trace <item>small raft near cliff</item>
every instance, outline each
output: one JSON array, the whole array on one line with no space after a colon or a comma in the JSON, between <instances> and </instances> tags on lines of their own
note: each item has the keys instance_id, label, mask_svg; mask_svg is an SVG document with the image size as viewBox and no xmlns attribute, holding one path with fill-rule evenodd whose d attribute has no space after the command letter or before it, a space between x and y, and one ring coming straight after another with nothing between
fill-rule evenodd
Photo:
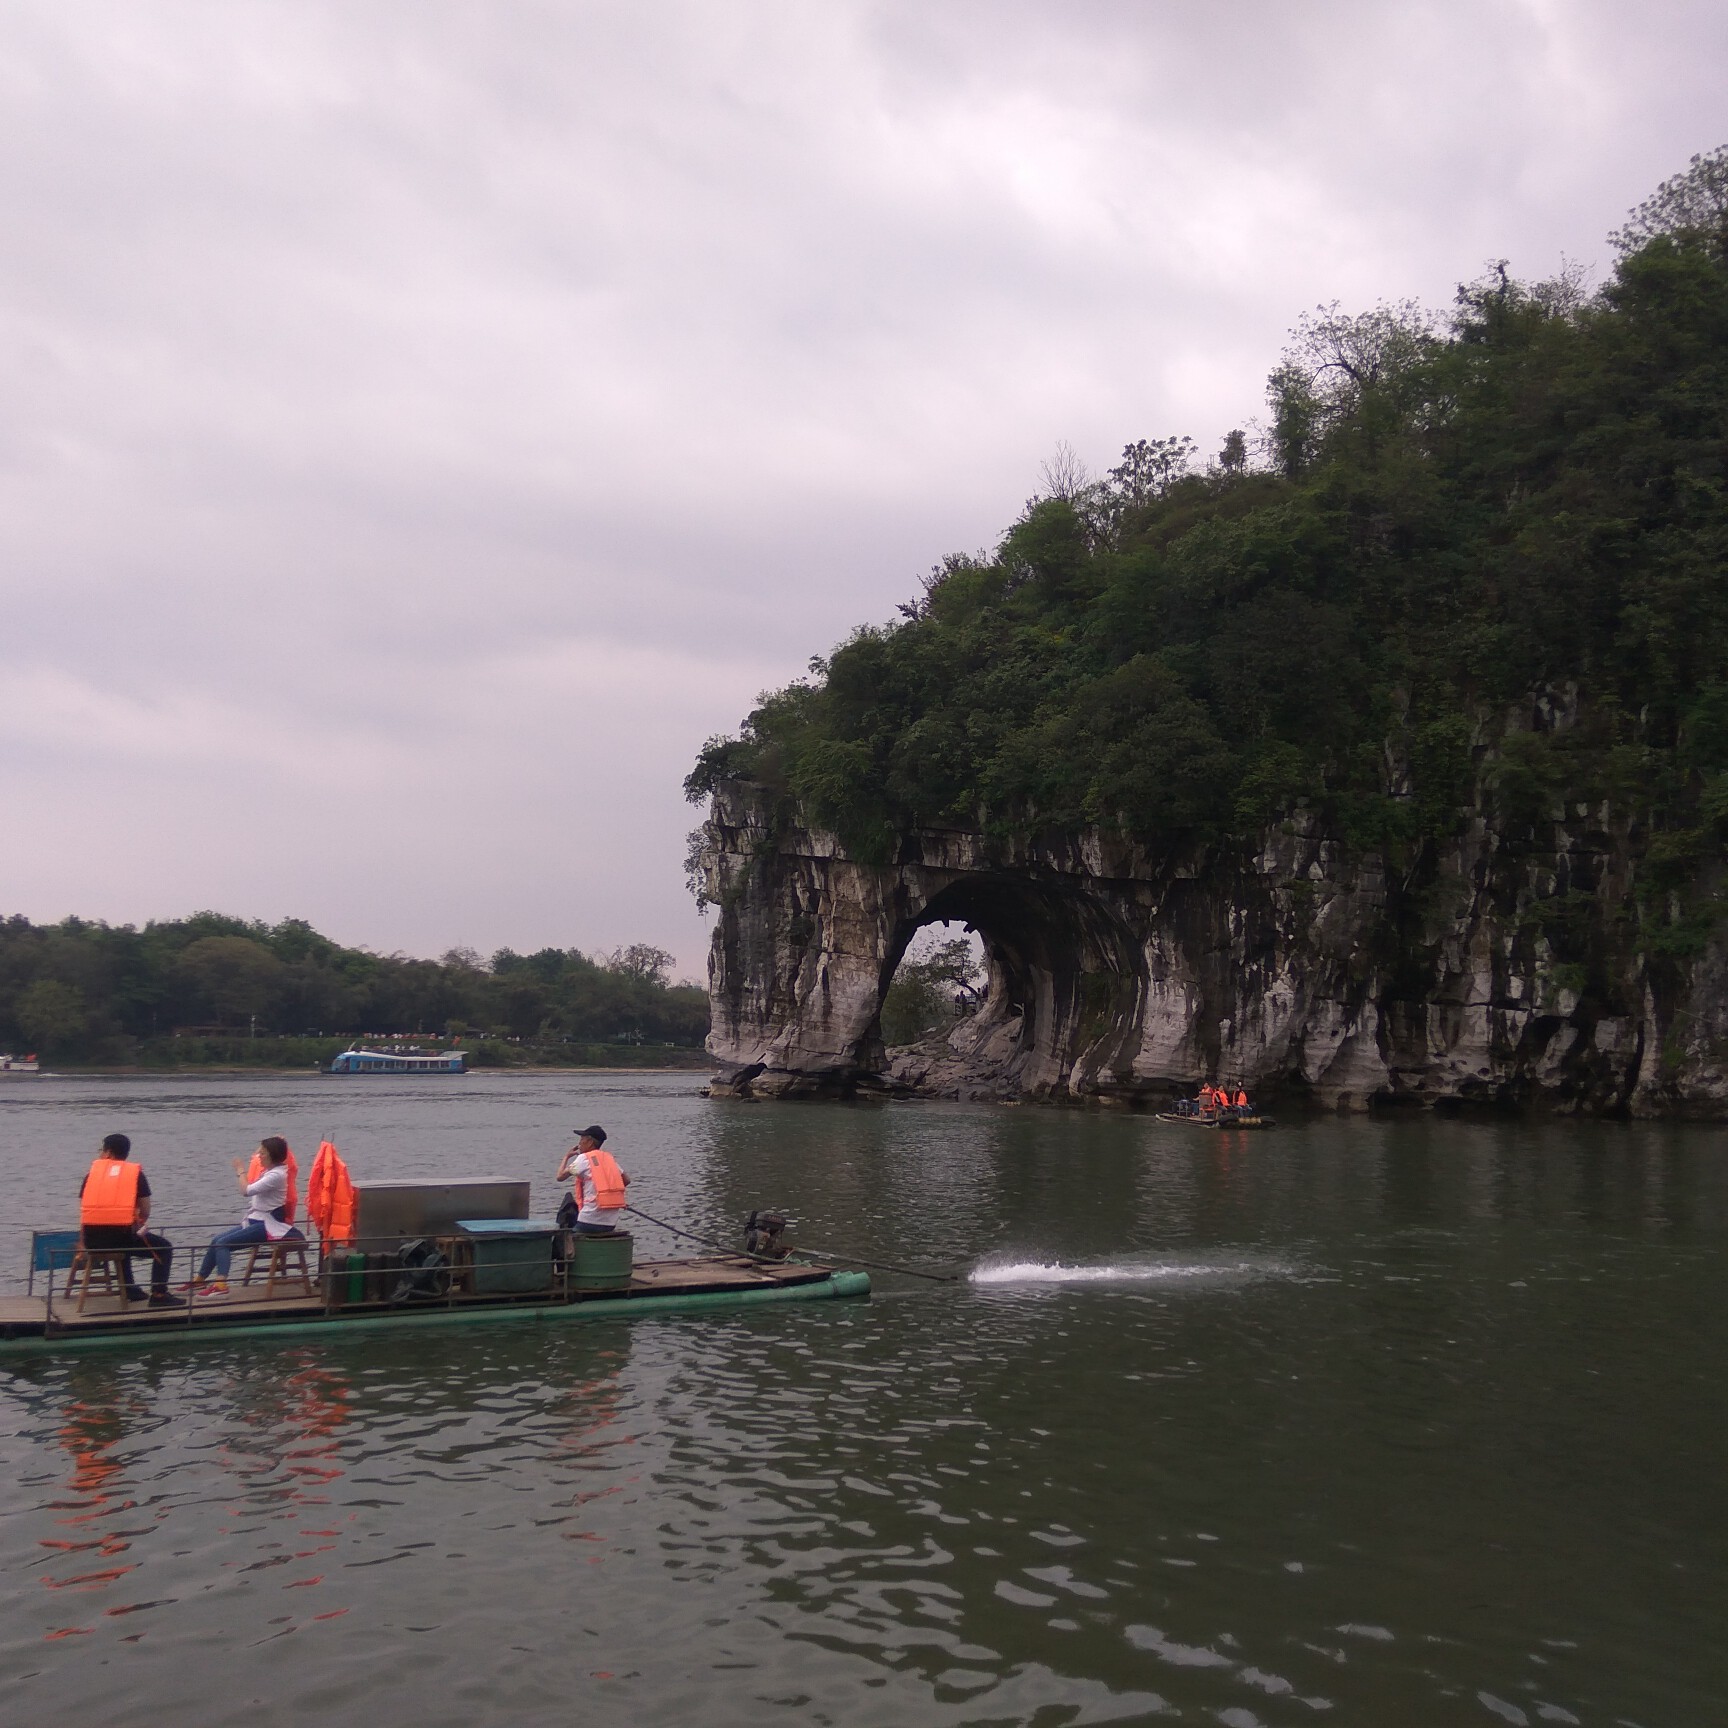
<instances>
[{"instance_id":1,"label":"small raft near cliff","mask_svg":"<svg viewBox=\"0 0 1728 1728\"><path fill-rule=\"evenodd\" d=\"M1230 1130L1269 1130L1277 1126L1273 1118L1256 1113L1222 1116L1191 1113L1158 1112L1154 1118L1159 1122L1190 1127Z\"/></svg>"}]
</instances>

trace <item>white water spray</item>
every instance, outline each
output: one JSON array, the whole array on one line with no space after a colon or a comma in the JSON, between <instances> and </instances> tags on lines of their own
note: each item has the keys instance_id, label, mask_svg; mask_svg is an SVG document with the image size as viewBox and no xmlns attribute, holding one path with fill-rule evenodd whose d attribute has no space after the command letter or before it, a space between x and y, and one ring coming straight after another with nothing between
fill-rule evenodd
<instances>
[{"instance_id":1,"label":"white water spray","mask_svg":"<svg viewBox=\"0 0 1728 1728\"><path fill-rule=\"evenodd\" d=\"M1141 1283L1198 1279L1237 1280L1287 1271L1284 1267L1246 1261L1229 1263L1209 1262L1129 1262L1094 1265L1071 1265L1058 1262L1017 1261L982 1265L971 1270L968 1281L975 1285L1011 1285L1099 1283Z\"/></svg>"}]
</instances>

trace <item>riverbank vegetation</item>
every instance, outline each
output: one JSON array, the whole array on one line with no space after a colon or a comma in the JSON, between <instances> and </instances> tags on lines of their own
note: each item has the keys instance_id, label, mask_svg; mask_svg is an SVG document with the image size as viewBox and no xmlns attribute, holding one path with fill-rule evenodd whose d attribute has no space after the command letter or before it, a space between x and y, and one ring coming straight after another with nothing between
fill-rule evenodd
<instances>
[{"instance_id":1,"label":"riverbank vegetation","mask_svg":"<svg viewBox=\"0 0 1728 1728\"><path fill-rule=\"evenodd\" d=\"M1347 845L1405 864L1479 815L1512 835L1584 811L1638 836L1656 951L1695 953L1723 911L1714 886L1728 825L1728 145L1661 187L1614 238L1618 263L1594 292L1574 271L1531 285L1497 267L1463 287L1444 316L1404 303L1353 316L1325 307L1303 319L1269 381L1266 420L1203 463L1186 437L1139 440L1097 481L1064 451L994 552L944 559L891 626L862 628L804 679L764 698L736 737L711 740L686 784L693 799L734 778L778 789L864 861L885 861L907 828L952 826L1006 835L1101 827L1170 853L1252 842L1268 825L1303 810Z\"/></svg>"},{"instance_id":2,"label":"riverbank vegetation","mask_svg":"<svg viewBox=\"0 0 1728 1728\"><path fill-rule=\"evenodd\" d=\"M659 1047L665 1065L678 1065L677 1049L698 1050L709 1028L706 992L698 985L670 981L671 955L643 944L600 958L551 947L525 956L504 948L487 959L455 949L434 962L340 946L297 919L269 925L208 912L134 928L76 919L40 926L18 916L0 919L0 1049L35 1052L56 1062L146 1066L225 1065L297 1066L328 1059L352 1037L439 1036L464 1043L476 1065L653 1065L652 1048Z\"/></svg>"}]
</instances>

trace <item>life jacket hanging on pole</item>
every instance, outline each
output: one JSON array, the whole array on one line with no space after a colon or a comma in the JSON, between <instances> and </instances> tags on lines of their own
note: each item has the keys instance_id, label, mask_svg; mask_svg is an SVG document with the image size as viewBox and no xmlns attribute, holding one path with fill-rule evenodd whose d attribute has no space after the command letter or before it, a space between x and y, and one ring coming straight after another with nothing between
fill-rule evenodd
<instances>
[{"instance_id":1,"label":"life jacket hanging on pole","mask_svg":"<svg viewBox=\"0 0 1728 1728\"><path fill-rule=\"evenodd\" d=\"M349 1171L333 1142L322 1141L310 1172L308 1187L308 1214L326 1244L342 1245L353 1242L355 1227L356 1195Z\"/></svg>"}]
</instances>

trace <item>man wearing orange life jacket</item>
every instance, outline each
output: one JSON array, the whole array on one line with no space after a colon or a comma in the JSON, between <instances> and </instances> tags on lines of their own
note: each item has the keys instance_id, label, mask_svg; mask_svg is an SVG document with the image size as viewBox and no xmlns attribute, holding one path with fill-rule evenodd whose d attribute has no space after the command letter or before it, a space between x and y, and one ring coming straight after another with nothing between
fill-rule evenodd
<instances>
[{"instance_id":1,"label":"man wearing orange life jacket","mask_svg":"<svg viewBox=\"0 0 1728 1728\"><path fill-rule=\"evenodd\" d=\"M569 1228L568 1210L575 1208L574 1229L581 1234L613 1234L625 1208L629 1177L603 1149L607 1131L597 1124L580 1131L577 1144L565 1154L555 1180L573 1179L573 1193L561 1204L558 1221L562 1227Z\"/></svg>"},{"instance_id":2,"label":"man wearing orange life jacket","mask_svg":"<svg viewBox=\"0 0 1728 1728\"><path fill-rule=\"evenodd\" d=\"M145 1229L151 1207L151 1189L142 1169L128 1159L132 1142L124 1133L107 1134L79 1189L81 1242L88 1249L129 1249L152 1260L150 1307L175 1307L185 1305L167 1291L173 1251L168 1238ZM127 1299L145 1301L145 1292L133 1278L131 1254L122 1262Z\"/></svg>"}]
</instances>

